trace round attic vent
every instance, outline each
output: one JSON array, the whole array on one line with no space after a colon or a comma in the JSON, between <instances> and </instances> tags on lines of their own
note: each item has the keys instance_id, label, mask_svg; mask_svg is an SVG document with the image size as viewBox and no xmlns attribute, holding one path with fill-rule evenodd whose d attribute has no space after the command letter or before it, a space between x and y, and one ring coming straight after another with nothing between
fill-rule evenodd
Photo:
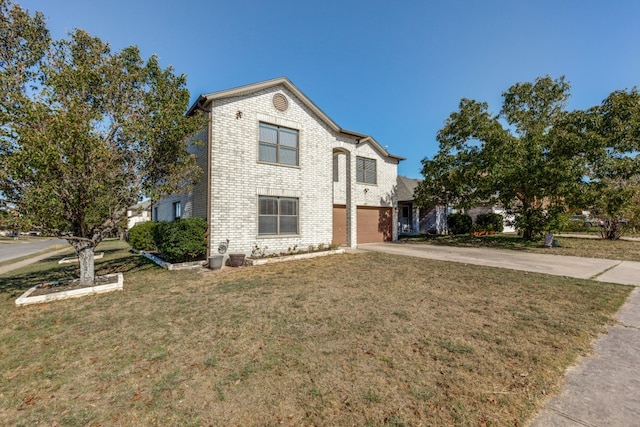
<instances>
[{"instance_id":1,"label":"round attic vent","mask_svg":"<svg viewBox=\"0 0 640 427\"><path fill-rule=\"evenodd\" d=\"M273 106L279 111L283 112L287 110L288 106L288 101L286 97L282 94L278 93L273 96L272 103L273 101Z\"/></svg>"}]
</instances>

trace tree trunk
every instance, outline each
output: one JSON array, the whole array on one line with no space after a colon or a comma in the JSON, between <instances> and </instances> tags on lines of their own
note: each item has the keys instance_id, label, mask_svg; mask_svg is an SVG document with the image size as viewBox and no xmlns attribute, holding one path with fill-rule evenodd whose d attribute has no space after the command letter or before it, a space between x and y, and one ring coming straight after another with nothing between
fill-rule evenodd
<instances>
[{"instance_id":1,"label":"tree trunk","mask_svg":"<svg viewBox=\"0 0 640 427\"><path fill-rule=\"evenodd\" d=\"M601 232L600 232L602 239L614 240L618 240L622 234L617 221L608 219L604 221L603 225L601 227Z\"/></svg>"},{"instance_id":2,"label":"tree trunk","mask_svg":"<svg viewBox=\"0 0 640 427\"><path fill-rule=\"evenodd\" d=\"M78 257L80 270L80 280L83 285L92 285L95 279L94 256L94 249L95 245L94 242L87 239L82 239L80 240L73 240L70 242L74 248Z\"/></svg>"},{"instance_id":3,"label":"tree trunk","mask_svg":"<svg viewBox=\"0 0 640 427\"><path fill-rule=\"evenodd\" d=\"M528 226L524 228L523 233L523 239L526 240L532 240L533 238L534 233L533 231L533 227L529 226Z\"/></svg>"}]
</instances>

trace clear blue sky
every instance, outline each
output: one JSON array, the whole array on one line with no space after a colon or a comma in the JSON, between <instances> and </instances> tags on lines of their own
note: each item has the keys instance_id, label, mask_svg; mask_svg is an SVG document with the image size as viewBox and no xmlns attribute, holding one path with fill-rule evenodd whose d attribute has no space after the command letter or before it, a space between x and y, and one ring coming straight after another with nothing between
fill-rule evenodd
<instances>
[{"instance_id":1,"label":"clear blue sky","mask_svg":"<svg viewBox=\"0 0 640 427\"><path fill-rule=\"evenodd\" d=\"M256 0L192 0L187 2L156 0L17 0L25 9L42 11L55 38L65 37L67 32L79 27L109 42L114 49L137 44L145 57L157 53L163 66L172 65L178 73L187 74L191 97L285 75L341 127L371 135L392 153L408 158L399 165L399 174L420 178L421 160L437 153L436 134L462 97L488 102L492 112L499 112L502 92L516 82L532 81L539 75L565 76L572 86L569 109L587 108L600 103L612 90L636 87L640 80L640 3L636 0L443 0L439 1L381 0L350 1Z\"/></svg>"}]
</instances>

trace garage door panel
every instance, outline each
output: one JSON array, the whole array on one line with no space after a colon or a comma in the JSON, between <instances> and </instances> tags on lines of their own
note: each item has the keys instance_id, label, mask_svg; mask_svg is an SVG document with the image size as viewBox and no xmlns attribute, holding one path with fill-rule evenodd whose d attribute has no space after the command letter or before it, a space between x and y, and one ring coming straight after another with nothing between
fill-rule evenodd
<instances>
[{"instance_id":1,"label":"garage door panel","mask_svg":"<svg viewBox=\"0 0 640 427\"><path fill-rule=\"evenodd\" d=\"M357 207L357 227L358 243L368 243L388 241L392 241L392 213L391 208L367 207Z\"/></svg>"}]
</instances>

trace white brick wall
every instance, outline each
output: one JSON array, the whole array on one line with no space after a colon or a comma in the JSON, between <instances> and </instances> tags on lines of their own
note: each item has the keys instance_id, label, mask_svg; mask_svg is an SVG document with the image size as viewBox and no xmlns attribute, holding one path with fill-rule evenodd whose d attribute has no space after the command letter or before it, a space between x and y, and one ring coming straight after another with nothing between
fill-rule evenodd
<instances>
[{"instance_id":1,"label":"white brick wall","mask_svg":"<svg viewBox=\"0 0 640 427\"><path fill-rule=\"evenodd\" d=\"M393 206L395 192L397 172L397 161L392 160L382 156L369 142L358 145L355 155L362 157L376 159L377 177L377 184L369 184L357 183L355 190L356 204L359 206L385 206L389 207Z\"/></svg>"},{"instance_id":2,"label":"white brick wall","mask_svg":"<svg viewBox=\"0 0 640 427\"><path fill-rule=\"evenodd\" d=\"M244 96L215 101L213 108L212 163L212 249L216 248L219 242L230 239L229 251L249 253L255 244L273 251L284 251L296 245L300 248L321 243L328 244L332 238L332 142L336 141L336 136L300 101L281 86ZM258 222L257 201L260 194L299 198L299 235L283 237L258 237ZM299 167L292 167L258 163L258 127L260 122L284 126L299 130ZM283 93L289 99L289 108L281 113L272 106L272 97L277 92ZM242 117L236 118L240 110Z\"/></svg>"},{"instance_id":3,"label":"white brick wall","mask_svg":"<svg viewBox=\"0 0 640 427\"><path fill-rule=\"evenodd\" d=\"M208 130L205 129L196 135L194 139L200 142L193 146L190 151L197 156L197 164L202 171L200 178L193 188L191 197L192 201L192 205L189 214L195 217L199 217L206 218L207 212L207 179L208 175L206 170L207 166L207 151L209 147L208 142Z\"/></svg>"},{"instance_id":4,"label":"white brick wall","mask_svg":"<svg viewBox=\"0 0 640 427\"><path fill-rule=\"evenodd\" d=\"M340 182L333 183L333 149L347 150L351 155L354 205L379 206L392 206L397 174L397 161L388 159L367 143L356 145L356 139L333 131L283 84L246 95L214 100L211 109L212 130L209 139L211 154L211 227L210 251L216 254L219 243L230 239L229 252L250 253L254 245L268 248L267 252L280 252L296 245L302 249L311 245L328 244L332 241L333 203L345 204L348 196L345 168L347 155L341 155ZM299 198L299 235L282 237L258 237L258 199L259 195L293 197ZM293 167L258 163L259 122L288 127L299 130L299 166ZM196 214L202 217L202 210L196 202L207 198L198 186L191 194L167 198L157 204L160 219L172 219L172 205L177 199L182 201L184 217ZM377 185L355 184L355 155L377 159ZM284 94L290 103L288 109L282 113L273 107L272 98L275 93ZM354 211L351 221L356 221ZM355 226L352 237L355 242Z\"/></svg>"},{"instance_id":5,"label":"white brick wall","mask_svg":"<svg viewBox=\"0 0 640 427\"><path fill-rule=\"evenodd\" d=\"M188 193L175 194L161 200L154 204L152 208L153 221L170 221L174 219L174 212L173 203L180 201L182 206L182 218L187 218L192 216L206 218L206 195L207 187L206 183L207 143L207 130L205 129L193 137L193 141L200 141L190 146L188 151L197 156L197 164L202 170L201 175L198 181ZM155 216L157 211L157 217Z\"/></svg>"}]
</instances>

